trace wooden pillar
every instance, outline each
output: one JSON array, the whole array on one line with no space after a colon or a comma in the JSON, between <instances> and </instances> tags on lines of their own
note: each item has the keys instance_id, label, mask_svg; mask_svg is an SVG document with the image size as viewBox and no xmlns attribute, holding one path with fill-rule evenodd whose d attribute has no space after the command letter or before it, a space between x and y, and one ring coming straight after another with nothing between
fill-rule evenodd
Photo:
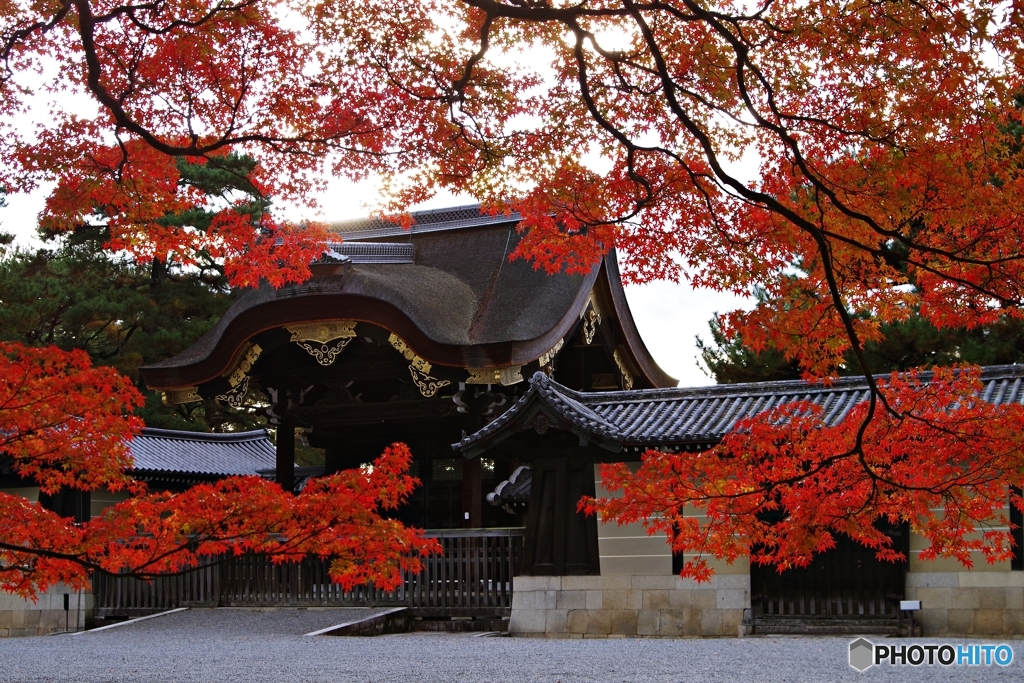
<instances>
[{"instance_id":1,"label":"wooden pillar","mask_svg":"<svg viewBox=\"0 0 1024 683\"><path fill-rule=\"evenodd\" d=\"M476 457L462 461L462 492L463 528L480 528L482 524L482 501L483 497L482 486L482 473L480 459ZM469 513L467 519L465 513Z\"/></svg>"},{"instance_id":2,"label":"wooden pillar","mask_svg":"<svg viewBox=\"0 0 1024 683\"><path fill-rule=\"evenodd\" d=\"M287 492L292 492L294 488L295 442L295 426L290 421L284 420L277 428L276 461L276 482Z\"/></svg>"}]
</instances>

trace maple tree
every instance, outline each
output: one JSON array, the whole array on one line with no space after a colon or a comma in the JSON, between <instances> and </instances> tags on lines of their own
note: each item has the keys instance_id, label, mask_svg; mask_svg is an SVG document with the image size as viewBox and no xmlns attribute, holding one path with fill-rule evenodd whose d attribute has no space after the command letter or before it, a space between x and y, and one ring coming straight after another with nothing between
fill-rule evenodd
<instances>
[{"instance_id":1,"label":"maple tree","mask_svg":"<svg viewBox=\"0 0 1024 683\"><path fill-rule=\"evenodd\" d=\"M322 228L286 224L265 213L257 223L227 205L207 227L165 225L160 219L197 201L181 184L176 157L210 164L230 153L250 152L262 160L251 174L254 186L287 200L304 201L326 169L359 180L378 173L388 180L387 210L398 210L443 188L472 193L496 211L518 210L525 235L516 253L549 270L586 270L612 246L625 253L625 274L631 281L679 277L681 262L694 285L743 293L760 286L772 304L726 316L724 331L757 349L776 348L808 378L828 378L848 356L867 378L871 397L845 426L815 426L814 435L845 430L826 441L787 430L786 424L809 426L801 415L742 426L733 445L793 465L787 476L744 479L724 455L687 472L697 503L709 506L723 495L703 489L707 482L744 481L794 515L800 500L843 499L844 467L867 478L873 496L857 504L929 529L930 494L959 503L945 512L971 531L992 509L972 508L970 500L1004 500L1022 478L1014 437L1020 415L971 400L971 373L921 388L898 377L881 384L868 373L864 344L880 339L883 324L906 319L916 311L933 326L972 328L1024 315L1021 239L1024 228L1020 94L1024 88L1021 5L983 1L892 3L776 0L764 2L476 0L393 3L359 0L119 1L111 0L6 1L1 12L0 185L17 192L45 179L58 181L42 219L54 231L96 219L98 206L111 229L110 246L150 259L172 253L184 263L200 250L222 257L234 285L302 280L323 236ZM780 545L748 528L713 527L685 543L728 555L733 533L777 547L764 556L782 564L804 561L807 544L825 548L830 528L876 543L870 533L845 526L841 516L774 528ZM32 131L10 123L44 93L71 92L91 103L87 114L58 108ZM949 467L931 467L934 440L952 435L991 444L992 458L947 452ZM664 490L643 509L649 517L672 507ZM915 465L910 481L887 473L902 458ZM775 454L783 434L800 446L791 456ZM720 508L751 523L754 507ZM994 558L1005 552L998 535L985 537ZM753 157L757 173L739 170ZM725 498L747 501L743 490Z\"/></svg>"},{"instance_id":2,"label":"maple tree","mask_svg":"<svg viewBox=\"0 0 1024 683\"><path fill-rule=\"evenodd\" d=\"M125 415L141 403L141 396L129 381L110 368L92 366L84 352L29 348L17 343L0 343L0 447L14 472L36 481L45 494L64 488L130 490L131 498L105 509L102 515L78 524L19 496L0 493L0 588L29 597L60 581L77 589L88 585L89 571L97 569L145 578L194 568L204 556L256 552L269 555L274 561L297 561L309 555L331 558L330 577L347 587L370 583L389 589L401 583L403 571L419 572L421 556L437 551L437 542L380 514L403 503L418 482L407 473L413 455L403 444L390 447L369 467L341 472L312 481L298 497L259 477L232 477L213 484L200 484L180 494L152 493L126 473L132 463L128 443L140 420Z\"/></svg>"}]
</instances>

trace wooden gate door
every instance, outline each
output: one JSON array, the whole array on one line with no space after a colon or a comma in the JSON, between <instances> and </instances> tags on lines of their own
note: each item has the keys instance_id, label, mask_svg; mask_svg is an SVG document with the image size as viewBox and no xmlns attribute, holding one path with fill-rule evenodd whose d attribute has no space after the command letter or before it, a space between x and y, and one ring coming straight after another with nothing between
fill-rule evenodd
<instances>
[{"instance_id":1,"label":"wooden gate door","mask_svg":"<svg viewBox=\"0 0 1024 683\"><path fill-rule=\"evenodd\" d=\"M597 516L586 516L576 510L577 503L584 495L595 496L593 461L585 457L556 457L534 460L531 465L532 469L531 497L527 514L522 571L524 575L600 575L597 539Z\"/></svg>"},{"instance_id":2,"label":"wooden gate door","mask_svg":"<svg viewBox=\"0 0 1024 683\"><path fill-rule=\"evenodd\" d=\"M836 548L817 556L808 567L790 569L780 573L772 566L751 566L752 607L755 625L770 626L773 620L805 623L810 627L828 627L821 621L895 621L899 619L898 603L904 596L904 584L907 564L878 561L875 551L859 544L844 535L836 535ZM906 528L889 531L898 548L905 548Z\"/></svg>"}]
</instances>

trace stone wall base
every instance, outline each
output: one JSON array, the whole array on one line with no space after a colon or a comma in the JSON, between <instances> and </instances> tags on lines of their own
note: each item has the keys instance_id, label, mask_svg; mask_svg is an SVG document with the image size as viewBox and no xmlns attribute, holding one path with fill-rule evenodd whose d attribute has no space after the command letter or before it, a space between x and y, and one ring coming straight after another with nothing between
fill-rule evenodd
<instances>
[{"instance_id":1,"label":"stone wall base","mask_svg":"<svg viewBox=\"0 0 1024 683\"><path fill-rule=\"evenodd\" d=\"M922 609L915 617L924 636L957 635L1024 635L1024 571L975 571L971 572L910 572L906 578L906 599L922 601Z\"/></svg>"},{"instance_id":2,"label":"stone wall base","mask_svg":"<svg viewBox=\"0 0 1024 683\"><path fill-rule=\"evenodd\" d=\"M744 635L743 614L750 606L750 580L747 574L714 575L709 583L700 584L674 576L653 575L570 576L558 577L515 577L510 629L512 636L558 638L670 637L731 636Z\"/></svg>"},{"instance_id":3,"label":"stone wall base","mask_svg":"<svg viewBox=\"0 0 1024 683\"><path fill-rule=\"evenodd\" d=\"M57 585L45 593L38 595L36 602L5 593L0 592L0 638L9 637L38 636L67 630L80 631L85 628L86 618L92 614L94 602L93 595L82 592L81 597L75 592ZM64 593L69 593L70 610L66 612L64 608Z\"/></svg>"}]
</instances>

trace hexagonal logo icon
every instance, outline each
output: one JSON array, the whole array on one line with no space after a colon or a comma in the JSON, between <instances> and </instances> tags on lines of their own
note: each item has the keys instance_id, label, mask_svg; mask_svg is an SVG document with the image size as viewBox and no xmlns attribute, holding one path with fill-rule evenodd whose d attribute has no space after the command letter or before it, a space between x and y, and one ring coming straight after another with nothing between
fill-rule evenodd
<instances>
[{"instance_id":1,"label":"hexagonal logo icon","mask_svg":"<svg viewBox=\"0 0 1024 683\"><path fill-rule=\"evenodd\" d=\"M849 665L858 671L862 672L873 665L873 644L869 641L863 638L859 638L851 643L849 647Z\"/></svg>"}]
</instances>

